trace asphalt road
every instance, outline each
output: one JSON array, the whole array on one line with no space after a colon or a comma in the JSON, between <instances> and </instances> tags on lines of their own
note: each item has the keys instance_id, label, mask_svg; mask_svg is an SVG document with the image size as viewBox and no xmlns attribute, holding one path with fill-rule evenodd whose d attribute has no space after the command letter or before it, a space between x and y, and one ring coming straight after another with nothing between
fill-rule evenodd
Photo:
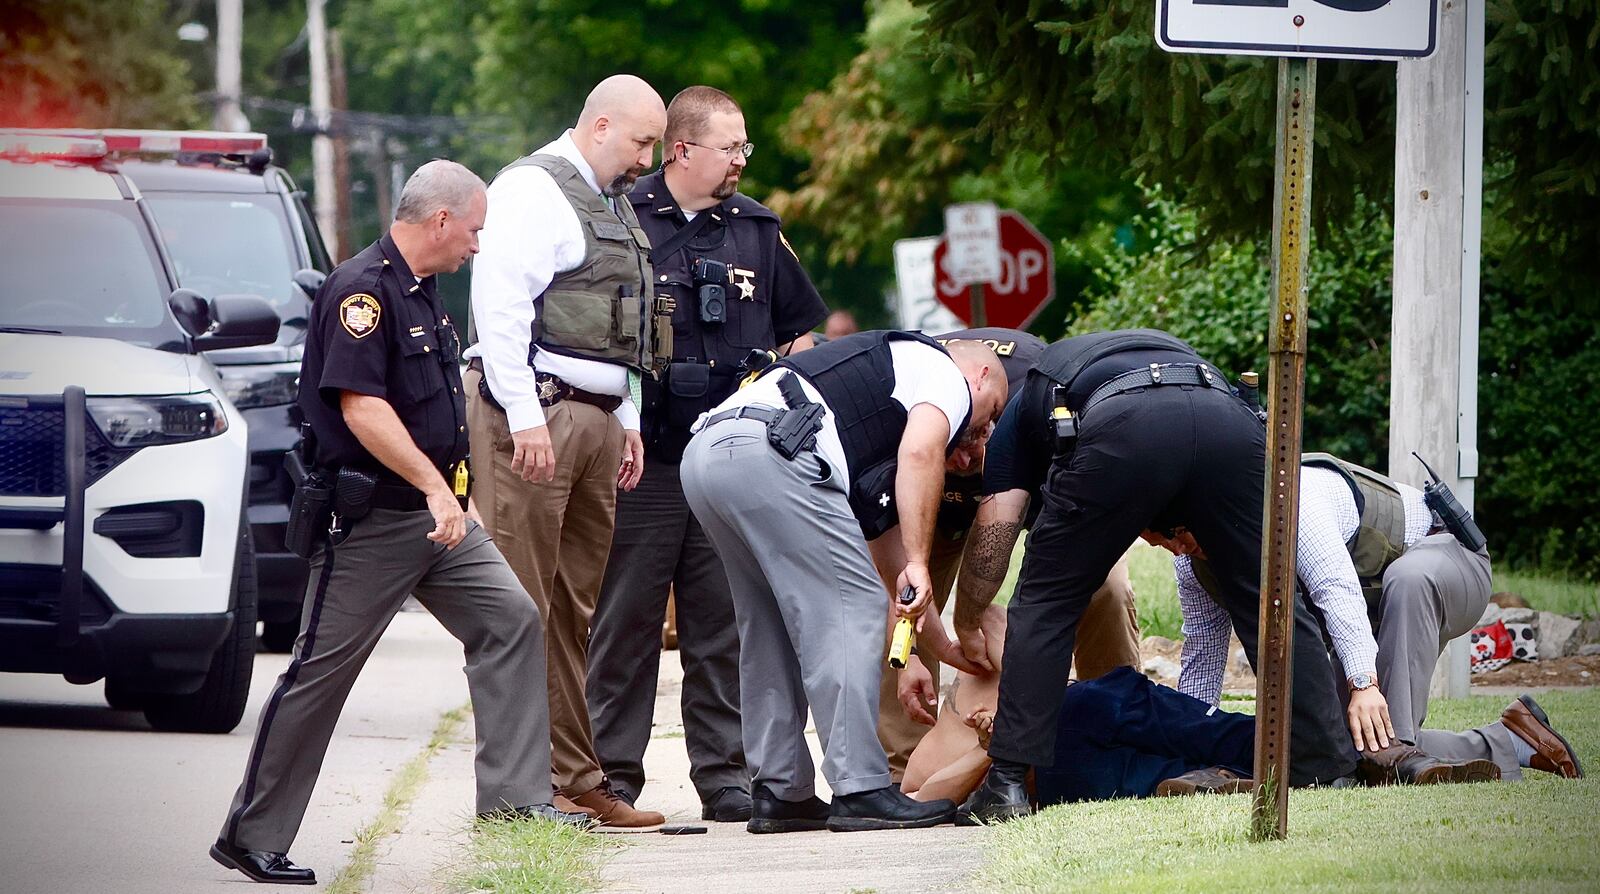
<instances>
[{"instance_id":1,"label":"asphalt road","mask_svg":"<svg viewBox=\"0 0 1600 894\"><path fill-rule=\"evenodd\" d=\"M229 735L166 734L152 731L140 713L112 711L103 700L103 684L76 686L52 677L0 673L0 890L8 894L117 891L124 892L246 891L243 875L219 867L207 854L242 774L260 710L289 656L258 655L245 720ZM426 613L402 613L387 632L350 695L291 858L318 871L325 884L345 863L354 833L374 814L394 772L422 748L442 714L467 702L461 647Z\"/></svg>"}]
</instances>

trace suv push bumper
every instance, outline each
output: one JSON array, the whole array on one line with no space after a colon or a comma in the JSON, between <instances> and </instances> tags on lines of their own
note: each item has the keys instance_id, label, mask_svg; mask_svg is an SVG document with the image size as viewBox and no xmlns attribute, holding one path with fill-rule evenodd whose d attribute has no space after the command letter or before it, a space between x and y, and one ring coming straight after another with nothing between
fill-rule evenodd
<instances>
[{"instance_id":1,"label":"suv push bumper","mask_svg":"<svg viewBox=\"0 0 1600 894\"><path fill-rule=\"evenodd\" d=\"M118 682L136 691L184 694L196 691L203 683L213 656L233 626L233 611L213 614L131 614L116 612L97 626L81 626L71 646L63 648L57 640L55 623L14 619L0 620L0 671L62 674L73 683L89 683L114 672Z\"/></svg>"}]
</instances>

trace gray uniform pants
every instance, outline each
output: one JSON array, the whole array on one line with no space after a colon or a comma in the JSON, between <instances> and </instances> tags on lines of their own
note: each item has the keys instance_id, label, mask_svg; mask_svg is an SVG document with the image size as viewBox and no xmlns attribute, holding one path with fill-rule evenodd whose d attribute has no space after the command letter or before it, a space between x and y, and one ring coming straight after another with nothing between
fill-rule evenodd
<instances>
[{"instance_id":1,"label":"gray uniform pants","mask_svg":"<svg viewBox=\"0 0 1600 894\"><path fill-rule=\"evenodd\" d=\"M739 644L731 594L722 563L685 499L677 464L651 462L633 492L618 492L615 527L605 578L591 624L586 693L596 753L607 776L622 795L635 800L646 783L643 760L651 734L661 650L662 629L669 590L674 593L683 673L681 701L691 779L702 800L708 800L724 787L748 788L749 782L741 738L739 706Z\"/></svg>"},{"instance_id":2,"label":"gray uniform pants","mask_svg":"<svg viewBox=\"0 0 1600 894\"><path fill-rule=\"evenodd\" d=\"M789 462L768 446L765 425L752 419L725 420L695 435L681 465L685 496L725 565L732 591L740 643L740 699L744 747L754 785L765 785L781 800L802 800L814 794L814 768L804 735L809 706L824 753L822 770L835 795L845 795L889 786L888 761L876 733L883 644L887 635L887 598L846 498L843 470L831 470L813 451L803 451Z\"/></svg>"},{"instance_id":3,"label":"gray uniform pants","mask_svg":"<svg viewBox=\"0 0 1600 894\"><path fill-rule=\"evenodd\" d=\"M220 838L246 850L288 852L308 805L338 716L361 668L408 594L413 594L465 648L467 682L475 710L477 811L550 803L552 798L543 628L539 613L483 529L471 521L465 540L451 551L425 538L435 525L428 511L375 510L354 525L343 542L312 557L302 627L290 662L264 706L242 782L234 798Z\"/></svg>"},{"instance_id":4,"label":"gray uniform pants","mask_svg":"<svg viewBox=\"0 0 1600 894\"><path fill-rule=\"evenodd\" d=\"M1466 549L1453 535L1447 532L1427 536L1415 543L1385 571L1376 631L1378 677L1398 739L1414 743L1436 757L1452 760L1492 759L1501 767L1503 779L1521 778L1509 731L1499 723L1461 733L1421 729L1427 712L1430 683L1439 657L1449 640L1469 632L1480 618L1491 594L1490 561L1486 551L1475 553ZM1344 699L1348 703L1348 687L1340 687Z\"/></svg>"}]
</instances>

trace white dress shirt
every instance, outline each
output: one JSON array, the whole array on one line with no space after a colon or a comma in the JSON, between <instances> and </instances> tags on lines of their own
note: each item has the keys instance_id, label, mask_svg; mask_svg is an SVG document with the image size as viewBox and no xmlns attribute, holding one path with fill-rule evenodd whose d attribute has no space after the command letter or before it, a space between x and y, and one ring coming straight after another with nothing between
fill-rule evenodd
<instances>
[{"instance_id":1,"label":"white dress shirt","mask_svg":"<svg viewBox=\"0 0 1600 894\"><path fill-rule=\"evenodd\" d=\"M551 175L539 166L525 165L500 174L488 188L488 212L472 271L471 306L478 342L464 353L467 358L481 358L491 393L505 409L510 431L516 432L545 424L544 408L539 404L534 370L559 377L572 386L598 394L622 396L623 401L614 413L626 430L639 430L639 410L631 398L626 366L540 350L531 369L527 362L535 313L534 298L544 293L557 274L577 268L585 259L586 245L578 215ZM560 156L573 164L596 194L602 194L593 169L578 151L570 130L535 153Z\"/></svg>"},{"instance_id":2,"label":"white dress shirt","mask_svg":"<svg viewBox=\"0 0 1600 894\"><path fill-rule=\"evenodd\" d=\"M949 443L954 443L958 427L969 412L972 397L966 380L952 359L941 350L919 342L898 339L889 342L896 384L890 397L909 411L918 404L932 404L945 415L950 425ZM778 386L783 377L792 373L786 369L761 377L749 385L737 390L721 404L697 421L695 427L697 432L709 415L747 405L762 405L773 408L787 407ZM840 472L840 481L848 485L852 475L837 429L835 414L828 408L817 436L817 451L830 467ZM820 394L805 377L797 377L803 391L810 400L828 406Z\"/></svg>"},{"instance_id":3,"label":"white dress shirt","mask_svg":"<svg viewBox=\"0 0 1600 894\"><path fill-rule=\"evenodd\" d=\"M1346 544L1357 531L1360 521L1353 495L1346 480L1332 469L1302 466L1295 570L1299 581L1321 613L1336 652L1347 675L1376 674L1377 648L1360 583ZM1232 623L1229 616L1201 587L1188 556L1175 556L1174 566L1182 612L1184 640L1179 690L1214 705L1220 700ZM1398 483L1405 514L1405 543L1407 547L1423 537L1431 525L1431 514L1417 489Z\"/></svg>"}]
</instances>

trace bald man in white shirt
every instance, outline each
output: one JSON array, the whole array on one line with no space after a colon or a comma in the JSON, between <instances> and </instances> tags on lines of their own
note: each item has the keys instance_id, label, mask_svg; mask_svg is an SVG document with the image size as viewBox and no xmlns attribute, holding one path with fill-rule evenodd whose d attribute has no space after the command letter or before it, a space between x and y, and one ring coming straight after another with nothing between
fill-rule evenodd
<instances>
[{"instance_id":1,"label":"bald man in white shirt","mask_svg":"<svg viewBox=\"0 0 1600 894\"><path fill-rule=\"evenodd\" d=\"M475 502L500 549L543 613L547 635L553 773L559 794L602 822L602 831L651 831L664 823L661 813L637 810L614 793L595 756L585 697L587 637L612 538L617 488L634 488L644 470L638 404L640 376L654 374L654 319L649 306L649 242L624 196L650 167L665 126L665 107L657 92L637 77L617 74L593 89L574 128L501 172L489 187L489 210L472 279L473 346L465 354L472 363L463 383L468 392Z\"/></svg>"}]
</instances>

